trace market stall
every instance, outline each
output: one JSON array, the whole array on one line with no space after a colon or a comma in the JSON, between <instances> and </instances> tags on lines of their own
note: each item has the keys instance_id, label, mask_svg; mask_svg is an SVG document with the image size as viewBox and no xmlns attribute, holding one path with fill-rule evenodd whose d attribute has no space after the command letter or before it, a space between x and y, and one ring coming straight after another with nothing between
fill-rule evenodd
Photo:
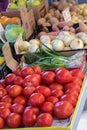
<instances>
[{"instance_id":1,"label":"market stall","mask_svg":"<svg viewBox=\"0 0 87 130\"><path fill-rule=\"evenodd\" d=\"M0 93L0 128L8 130L13 127L16 130L28 129L33 130L38 129L42 130L44 129L49 130L53 129L58 130L76 130L82 112L86 101L87 85L87 65L86 61L87 41L87 4L77 4L77 2L73 0L65 1L67 0L54 1L50 1L50 5L48 0L39 0L35 1L21 0L14 0L9 2L8 6L5 12L0 12L0 57Z\"/></svg>"}]
</instances>

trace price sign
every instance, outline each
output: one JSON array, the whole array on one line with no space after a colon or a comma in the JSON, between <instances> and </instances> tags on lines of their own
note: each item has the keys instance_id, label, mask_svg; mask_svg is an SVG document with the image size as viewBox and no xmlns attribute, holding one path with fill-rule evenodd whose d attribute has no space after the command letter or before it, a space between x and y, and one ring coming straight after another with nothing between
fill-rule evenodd
<instances>
[{"instance_id":1,"label":"price sign","mask_svg":"<svg viewBox=\"0 0 87 130\"><path fill-rule=\"evenodd\" d=\"M64 19L66 22L71 21L71 15L69 9L70 8L67 8L63 11L62 12Z\"/></svg>"}]
</instances>

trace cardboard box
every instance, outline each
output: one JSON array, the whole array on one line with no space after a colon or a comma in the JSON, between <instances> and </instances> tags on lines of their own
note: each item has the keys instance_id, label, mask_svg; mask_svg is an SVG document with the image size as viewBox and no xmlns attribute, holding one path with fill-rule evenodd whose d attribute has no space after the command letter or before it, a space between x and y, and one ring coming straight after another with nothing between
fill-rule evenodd
<instances>
[{"instance_id":1,"label":"cardboard box","mask_svg":"<svg viewBox=\"0 0 87 130\"><path fill-rule=\"evenodd\" d=\"M27 8L29 9L33 9L35 18L35 20L37 20L42 17L44 17L44 16L48 11L48 0L43 0L41 4L39 6L29 7Z\"/></svg>"},{"instance_id":2,"label":"cardboard box","mask_svg":"<svg viewBox=\"0 0 87 130\"><path fill-rule=\"evenodd\" d=\"M3 15L5 15L9 17L19 17L21 20L21 24L24 28L26 32L26 39L28 39L33 33L36 26L35 21L34 14L32 9L28 9L27 11L27 8L25 6L25 5L21 7L20 10L8 10L5 12L0 13Z\"/></svg>"}]
</instances>

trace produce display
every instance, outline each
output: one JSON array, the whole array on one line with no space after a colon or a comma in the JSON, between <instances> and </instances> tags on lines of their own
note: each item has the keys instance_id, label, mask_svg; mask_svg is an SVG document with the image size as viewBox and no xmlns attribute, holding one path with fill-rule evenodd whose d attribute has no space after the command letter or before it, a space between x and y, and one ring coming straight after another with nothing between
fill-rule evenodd
<instances>
[{"instance_id":1,"label":"produce display","mask_svg":"<svg viewBox=\"0 0 87 130\"><path fill-rule=\"evenodd\" d=\"M17 9L21 7L22 5L26 5L26 7L35 6L37 6L41 4L42 0L13 0L13 2L10 2L8 5L8 9Z\"/></svg>"},{"instance_id":2,"label":"produce display","mask_svg":"<svg viewBox=\"0 0 87 130\"><path fill-rule=\"evenodd\" d=\"M70 69L70 70L63 68L58 68L53 71L52 70L48 70L42 71L40 67L40 66L35 65L31 67L30 66L24 67L21 70L18 66L12 73L10 73L4 77L6 78L0 80L0 128L2 129L6 127L10 128L25 127L48 127L53 125L53 121L56 120L62 120L66 119L66 121L69 117L69 125L70 123L72 118L70 118L74 112L78 99L79 94L81 90L82 83L84 78L84 73L79 69Z\"/></svg>"},{"instance_id":3,"label":"produce display","mask_svg":"<svg viewBox=\"0 0 87 130\"><path fill-rule=\"evenodd\" d=\"M36 22L39 24L37 25L42 25L43 27L46 26L51 26L53 24L57 24L62 21L65 21L64 18L62 11L64 11L67 7L69 10L71 15L71 19L72 23L74 23L87 22L87 6L86 2L85 4L79 4L81 5L76 4L76 1L74 0L69 0L68 2L65 0L59 0L61 1L57 1L52 3L52 8L51 6L48 12L44 17L42 22L40 23Z\"/></svg>"}]
</instances>

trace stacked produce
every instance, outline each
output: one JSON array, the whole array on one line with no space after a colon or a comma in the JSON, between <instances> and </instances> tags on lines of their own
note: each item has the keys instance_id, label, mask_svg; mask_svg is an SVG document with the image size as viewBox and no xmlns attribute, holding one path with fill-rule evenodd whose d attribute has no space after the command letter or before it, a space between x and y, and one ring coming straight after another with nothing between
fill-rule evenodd
<instances>
[{"instance_id":1,"label":"stacked produce","mask_svg":"<svg viewBox=\"0 0 87 130\"><path fill-rule=\"evenodd\" d=\"M42 71L40 67L36 65L35 65L31 67L25 67L21 69L18 67L11 73L4 77L6 78L0 80L0 129L5 128L5 126L9 128L15 128L23 126L21 127L34 127L32 126L41 127L45 127L52 126L54 120L66 119L70 117L73 113L75 109L78 99L79 94L81 90L82 82L84 78L84 73L79 69L74 69L70 70L63 68L58 68L53 71L51 70L46 71ZM68 123L70 124L71 119Z\"/></svg>"},{"instance_id":2,"label":"stacked produce","mask_svg":"<svg viewBox=\"0 0 87 130\"><path fill-rule=\"evenodd\" d=\"M8 4L8 9L18 9L23 5L27 6L25 7L35 6L39 6L41 4L42 0L12 0L14 1Z\"/></svg>"},{"instance_id":3,"label":"stacked produce","mask_svg":"<svg viewBox=\"0 0 87 130\"><path fill-rule=\"evenodd\" d=\"M52 3L52 8L51 6L48 12L43 19L44 19L45 22L40 25L45 26L51 26L53 24L57 24L62 21L65 21L64 18L62 11L64 11L67 7L69 10L71 15L71 19L72 23L74 23L87 22L87 6L86 2L85 4L79 4L81 5L76 4L76 1L74 0L69 0L68 2L65 0L59 0L61 1L57 1Z\"/></svg>"}]
</instances>

